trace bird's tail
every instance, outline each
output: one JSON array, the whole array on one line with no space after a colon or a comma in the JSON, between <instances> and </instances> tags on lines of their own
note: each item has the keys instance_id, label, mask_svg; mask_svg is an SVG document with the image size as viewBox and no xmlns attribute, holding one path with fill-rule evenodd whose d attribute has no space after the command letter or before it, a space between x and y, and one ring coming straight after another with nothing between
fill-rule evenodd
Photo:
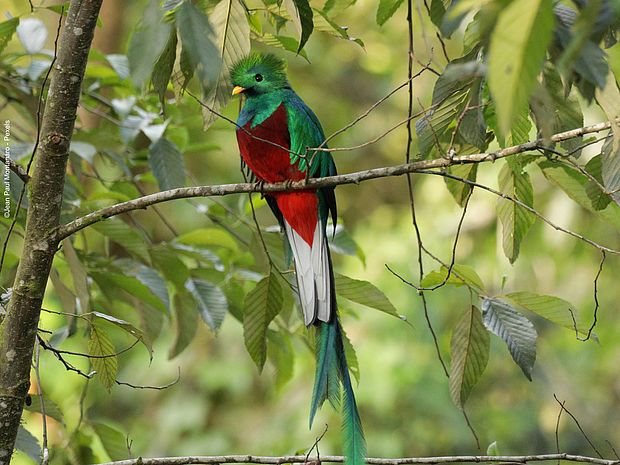
<instances>
[{"instance_id":1,"label":"bird's tail","mask_svg":"<svg viewBox=\"0 0 620 465\"><path fill-rule=\"evenodd\" d=\"M354 394L344 348L343 335L338 317L335 313L330 322L322 322L317 326L316 369L315 381L310 414L310 427L317 410L327 399L336 409L342 403L342 423L346 461L345 465L363 465L366 452L365 440Z\"/></svg>"}]
</instances>

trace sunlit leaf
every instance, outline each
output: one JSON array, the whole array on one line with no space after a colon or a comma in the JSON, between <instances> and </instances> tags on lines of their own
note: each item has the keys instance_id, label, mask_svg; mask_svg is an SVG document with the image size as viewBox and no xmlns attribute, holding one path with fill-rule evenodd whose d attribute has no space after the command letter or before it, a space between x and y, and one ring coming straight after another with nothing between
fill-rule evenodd
<instances>
[{"instance_id":1,"label":"sunlit leaf","mask_svg":"<svg viewBox=\"0 0 620 465\"><path fill-rule=\"evenodd\" d=\"M88 347L88 353L96 357L90 359L93 367L97 372L97 377L106 389L110 392L112 387L115 383L118 369L118 364L115 347L105 332L95 324L91 325L90 336Z\"/></svg>"},{"instance_id":2,"label":"sunlit leaf","mask_svg":"<svg viewBox=\"0 0 620 465\"><path fill-rule=\"evenodd\" d=\"M282 287L276 275L272 271L270 275L262 279L246 296L244 304L243 323L245 345L248 352L256 364L259 371L262 371L267 355L267 329L272 320L277 316L281 309L283 300L282 295Z\"/></svg>"},{"instance_id":3,"label":"sunlit leaf","mask_svg":"<svg viewBox=\"0 0 620 465\"><path fill-rule=\"evenodd\" d=\"M531 381L531 372L536 359L536 347L537 333L532 323L524 316L518 312L511 306L505 302L494 298L485 298L482 303L483 321L487 329L499 337L505 342L512 357L515 362L521 369L527 378Z\"/></svg>"},{"instance_id":4,"label":"sunlit leaf","mask_svg":"<svg viewBox=\"0 0 620 465\"><path fill-rule=\"evenodd\" d=\"M112 316L104 313L95 311L92 315L113 324L119 328L123 330L138 340L145 346L148 351L152 360L153 355L152 342L145 335L141 330L137 328L132 324L126 321Z\"/></svg>"},{"instance_id":5,"label":"sunlit leaf","mask_svg":"<svg viewBox=\"0 0 620 465\"><path fill-rule=\"evenodd\" d=\"M347 299L365 306L379 310L400 319L401 317L393 305L384 293L371 283L366 281L353 279L336 273L335 278L336 293Z\"/></svg>"},{"instance_id":6,"label":"sunlit leaf","mask_svg":"<svg viewBox=\"0 0 620 465\"><path fill-rule=\"evenodd\" d=\"M7 20L0 23L0 54L2 52L14 34L19 23L19 18L15 17L17 18L12 18Z\"/></svg>"},{"instance_id":7,"label":"sunlit leaf","mask_svg":"<svg viewBox=\"0 0 620 465\"><path fill-rule=\"evenodd\" d=\"M453 330L451 342L451 361L449 383L451 397L456 406L462 408L469 396L472 389L477 383L485 369L489 358L490 337L482 321L482 316L479 309L471 305L462 316Z\"/></svg>"},{"instance_id":8,"label":"sunlit leaf","mask_svg":"<svg viewBox=\"0 0 620 465\"><path fill-rule=\"evenodd\" d=\"M511 200L500 198L498 201L498 216L502 225L502 242L504 253L511 263L514 263L519 254L520 246L523 239L535 221L535 216L528 210L522 206ZM505 164L500 172L499 177L499 185L500 191L514 199L518 200L529 207L533 207L533 188L527 173L517 169L513 169L509 164Z\"/></svg>"},{"instance_id":9,"label":"sunlit leaf","mask_svg":"<svg viewBox=\"0 0 620 465\"><path fill-rule=\"evenodd\" d=\"M428 272L421 281L420 286L427 288L431 288L444 283L448 285L463 286L467 286L479 293L483 293L485 288L481 279L474 269L466 265L458 264L453 264L452 271L448 279L446 281L446 277L448 269L442 266L439 270Z\"/></svg>"},{"instance_id":10,"label":"sunlit leaf","mask_svg":"<svg viewBox=\"0 0 620 465\"><path fill-rule=\"evenodd\" d=\"M98 422L93 422L92 425L106 452L112 460L122 460L128 458L129 455L128 444L125 434L110 425Z\"/></svg>"},{"instance_id":11,"label":"sunlit leaf","mask_svg":"<svg viewBox=\"0 0 620 465\"><path fill-rule=\"evenodd\" d=\"M163 137L149 147L149 163L154 175L158 181L159 186L161 190L166 190L181 187L185 184L185 170L183 156L174 143Z\"/></svg>"},{"instance_id":12,"label":"sunlit leaf","mask_svg":"<svg viewBox=\"0 0 620 465\"><path fill-rule=\"evenodd\" d=\"M503 134L508 135L517 116L527 112L528 99L534 86L545 56L548 44L552 37L553 23L552 0L514 0L502 10L492 35L488 61L489 65L489 86L495 102L499 125Z\"/></svg>"},{"instance_id":13,"label":"sunlit leaf","mask_svg":"<svg viewBox=\"0 0 620 465\"><path fill-rule=\"evenodd\" d=\"M210 108L218 113L224 107L231 97L232 85L229 74L231 66L250 52L250 30L245 9L239 0L221 0L212 11L209 18L214 34L214 42L220 52L221 60L219 73L215 84L203 98L204 103L209 107L202 107L204 129L208 128L218 117Z\"/></svg>"},{"instance_id":14,"label":"sunlit leaf","mask_svg":"<svg viewBox=\"0 0 620 465\"><path fill-rule=\"evenodd\" d=\"M402 4L404 0L380 0L376 14L376 21L379 26L384 24L392 17Z\"/></svg>"}]
</instances>

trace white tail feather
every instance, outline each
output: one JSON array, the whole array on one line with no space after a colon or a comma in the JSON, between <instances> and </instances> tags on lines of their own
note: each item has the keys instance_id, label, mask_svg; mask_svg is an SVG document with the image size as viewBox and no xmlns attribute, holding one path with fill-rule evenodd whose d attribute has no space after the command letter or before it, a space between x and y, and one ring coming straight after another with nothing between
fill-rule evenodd
<instances>
[{"instance_id":1,"label":"white tail feather","mask_svg":"<svg viewBox=\"0 0 620 465\"><path fill-rule=\"evenodd\" d=\"M318 221L314 234L312 247L305 242L298 233L291 228L289 224L285 221L285 229L294 257L300 302L306 326L313 324L316 320L328 322L331 316L331 293L329 260L326 240L322 225Z\"/></svg>"}]
</instances>

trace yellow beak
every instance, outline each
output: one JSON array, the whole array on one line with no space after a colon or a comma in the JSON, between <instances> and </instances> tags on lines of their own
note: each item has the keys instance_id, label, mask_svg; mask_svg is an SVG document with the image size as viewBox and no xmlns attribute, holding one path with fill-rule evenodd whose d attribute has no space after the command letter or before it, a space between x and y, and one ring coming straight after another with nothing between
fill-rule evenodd
<instances>
[{"instance_id":1,"label":"yellow beak","mask_svg":"<svg viewBox=\"0 0 620 465\"><path fill-rule=\"evenodd\" d=\"M240 86L235 86L232 91L232 94L233 96L241 93L245 91L246 89Z\"/></svg>"}]
</instances>

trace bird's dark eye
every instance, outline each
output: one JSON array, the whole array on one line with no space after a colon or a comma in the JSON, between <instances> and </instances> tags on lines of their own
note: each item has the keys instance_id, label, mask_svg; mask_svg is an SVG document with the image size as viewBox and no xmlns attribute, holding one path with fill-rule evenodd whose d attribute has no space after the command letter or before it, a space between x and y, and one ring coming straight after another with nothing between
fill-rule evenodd
<instances>
[{"instance_id":1,"label":"bird's dark eye","mask_svg":"<svg viewBox=\"0 0 620 465\"><path fill-rule=\"evenodd\" d=\"M261 82L263 80L263 76L260 74L256 74L254 77L255 81L257 82Z\"/></svg>"}]
</instances>

